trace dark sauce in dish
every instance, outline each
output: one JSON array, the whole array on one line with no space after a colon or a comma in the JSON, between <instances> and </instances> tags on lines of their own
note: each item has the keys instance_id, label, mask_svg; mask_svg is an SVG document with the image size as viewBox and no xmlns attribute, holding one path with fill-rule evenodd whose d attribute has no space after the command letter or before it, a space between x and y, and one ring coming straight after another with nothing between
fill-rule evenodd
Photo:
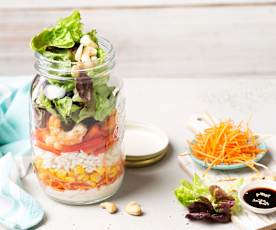
<instances>
[{"instance_id":1,"label":"dark sauce in dish","mask_svg":"<svg viewBox=\"0 0 276 230\"><path fill-rule=\"evenodd\" d=\"M258 208L267 209L276 207L276 191L272 189L268 188L255 188L250 190L249 190L245 193L243 197L245 201L245 202L254 207Z\"/></svg>"}]
</instances>

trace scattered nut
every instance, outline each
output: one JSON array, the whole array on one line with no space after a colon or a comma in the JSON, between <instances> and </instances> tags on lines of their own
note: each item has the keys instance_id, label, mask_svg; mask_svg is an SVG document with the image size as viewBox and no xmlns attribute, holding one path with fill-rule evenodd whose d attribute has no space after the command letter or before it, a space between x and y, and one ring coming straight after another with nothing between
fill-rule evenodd
<instances>
[{"instance_id":1,"label":"scattered nut","mask_svg":"<svg viewBox=\"0 0 276 230\"><path fill-rule=\"evenodd\" d=\"M74 65L73 67L72 65L71 71L71 75L74 77L79 77L80 73L80 71L79 73L80 69L78 65Z\"/></svg>"},{"instance_id":2,"label":"scattered nut","mask_svg":"<svg viewBox=\"0 0 276 230\"><path fill-rule=\"evenodd\" d=\"M82 52L83 54L83 49L84 45L82 44L81 43L77 50L75 54L75 59L76 61L80 61L81 60Z\"/></svg>"},{"instance_id":3,"label":"scattered nut","mask_svg":"<svg viewBox=\"0 0 276 230\"><path fill-rule=\"evenodd\" d=\"M84 45L84 46L95 47L93 48L98 48L98 45L93 41L91 39L89 35L85 35L80 39L80 43Z\"/></svg>"},{"instance_id":4,"label":"scattered nut","mask_svg":"<svg viewBox=\"0 0 276 230\"><path fill-rule=\"evenodd\" d=\"M118 209L115 203L109 202L104 202L99 205L99 206L104 209L105 209L111 214L116 213Z\"/></svg>"},{"instance_id":5,"label":"scattered nut","mask_svg":"<svg viewBox=\"0 0 276 230\"><path fill-rule=\"evenodd\" d=\"M142 212L141 205L135 201L132 201L130 202L126 205L125 210L128 214L136 216L138 216L142 215Z\"/></svg>"}]
</instances>

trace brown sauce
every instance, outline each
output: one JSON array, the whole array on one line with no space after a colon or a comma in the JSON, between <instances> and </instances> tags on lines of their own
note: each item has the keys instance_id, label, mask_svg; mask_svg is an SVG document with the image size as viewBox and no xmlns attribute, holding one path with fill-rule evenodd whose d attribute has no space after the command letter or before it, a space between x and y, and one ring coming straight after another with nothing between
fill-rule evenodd
<instances>
[{"instance_id":1,"label":"brown sauce","mask_svg":"<svg viewBox=\"0 0 276 230\"><path fill-rule=\"evenodd\" d=\"M267 209L276 207L276 191L272 189L268 188L255 188L250 190L249 190L245 193L243 197L245 201L245 202L254 207L258 208Z\"/></svg>"}]
</instances>

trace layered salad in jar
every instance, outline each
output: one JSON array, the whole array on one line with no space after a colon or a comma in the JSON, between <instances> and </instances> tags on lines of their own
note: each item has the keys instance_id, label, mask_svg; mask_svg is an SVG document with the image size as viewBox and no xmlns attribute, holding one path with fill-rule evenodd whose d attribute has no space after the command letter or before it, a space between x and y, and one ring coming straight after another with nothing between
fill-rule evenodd
<instances>
[{"instance_id":1,"label":"layered salad in jar","mask_svg":"<svg viewBox=\"0 0 276 230\"><path fill-rule=\"evenodd\" d=\"M32 121L31 128L34 159L34 167L39 180L47 195L59 201L71 204L93 203L113 195L118 189L122 181L124 170L124 160L121 150L121 141L123 134L123 111L120 107L120 88L111 75L111 71L114 65L114 52L111 44L97 36L96 30L84 33L79 12L75 10L69 17L59 20L56 26L45 29L34 37L31 42L31 47L35 51L36 61L35 67L38 73L33 82L31 96L32 106L31 113Z\"/></svg>"}]
</instances>

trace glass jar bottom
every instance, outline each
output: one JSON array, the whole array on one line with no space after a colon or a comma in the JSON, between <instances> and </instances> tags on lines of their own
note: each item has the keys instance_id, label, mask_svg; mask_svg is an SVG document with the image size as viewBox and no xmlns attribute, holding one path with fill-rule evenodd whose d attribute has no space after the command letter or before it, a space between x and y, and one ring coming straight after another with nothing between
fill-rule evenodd
<instances>
[{"instance_id":1,"label":"glass jar bottom","mask_svg":"<svg viewBox=\"0 0 276 230\"><path fill-rule=\"evenodd\" d=\"M121 185L123 180L124 174L123 174L118 178L111 184L102 187L98 189L84 190L74 190L56 191L49 187L43 186L44 192L47 196L53 200L64 204L71 205L87 205L91 204L98 203L111 197L118 191Z\"/></svg>"}]
</instances>

